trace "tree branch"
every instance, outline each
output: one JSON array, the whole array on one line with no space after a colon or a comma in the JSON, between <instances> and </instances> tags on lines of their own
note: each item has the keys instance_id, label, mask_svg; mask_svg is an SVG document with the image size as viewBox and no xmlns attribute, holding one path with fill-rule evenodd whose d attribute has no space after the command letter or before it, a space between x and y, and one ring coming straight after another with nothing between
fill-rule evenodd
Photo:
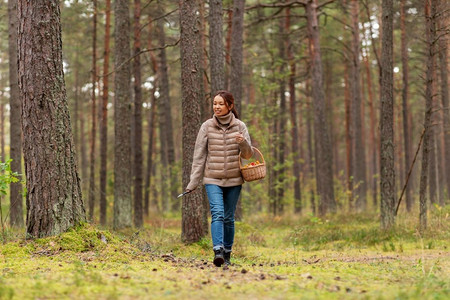
<instances>
[{"instance_id":1,"label":"tree branch","mask_svg":"<svg viewBox=\"0 0 450 300\"><path fill-rule=\"evenodd\" d=\"M151 48L149 49L144 49L132 56L128 59L120 64L118 67L107 74L100 75L97 77L101 77L108 76L115 72L121 68L126 64L132 60L136 57L144 53L154 51L166 49L166 48L171 47L177 46L180 41L180 39L179 39L173 44L167 44L162 47Z\"/></svg>"}]
</instances>

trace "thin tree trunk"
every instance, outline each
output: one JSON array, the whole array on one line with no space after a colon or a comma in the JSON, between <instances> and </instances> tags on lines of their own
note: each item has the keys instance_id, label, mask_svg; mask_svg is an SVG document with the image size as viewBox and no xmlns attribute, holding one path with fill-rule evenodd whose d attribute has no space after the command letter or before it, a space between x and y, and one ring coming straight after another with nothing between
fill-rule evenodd
<instances>
[{"instance_id":1,"label":"thin tree trunk","mask_svg":"<svg viewBox=\"0 0 450 300\"><path fill-rule=\"evenodd\" d=\"M202 75L200 65L201 54L200 47L200 32L197 12L199 7L195 1L184 0L180 0L179 4L180 14L180 24L181 32L180 41L181 63L182 112L183 134L182 145L183 143L183 187L187 186L190 179L191 164L193 159L194 147L197 134L201 124L200 107L202 101L201 88L200 90ZM198 241L207 234L207 218L201 189L197 189L182 198L182 240L187 243L192 243Z\"/></svg>"},{"instance_id":2,"label":"thin tree trunk","mask_svg":"<svg viewBox=\"0 0 450 300\"><path fill-rule=\"evenodd\" d=\"M206 46L206 30L205 7L205 0L198 0L199 10L200 24L201 32L200 37L201 41L200 46L201 46L200 53L200 71L202 75L201 90L203 92L201 106L201 121L203 122L210 118L211 114L212 104L210 95L212 92L208 91L209 81L208 83L207 68L207 62L208 60ZM204 200L208 203L207 199Z\"/></svg>"},{"instance_id":3,"label":"thin tree trunk","mask_svg":"<svg viewBox=\"0 0 450 300\"><path fill-rule=\"evenodd\" d=\"M15 183L10 183L10 225L14 227L21 227L24 225L23 214L22 186L21 181L22 167L21 114L20 92L18 82L17 39L18 24L17 13L17 0L8 0L9 34L9 71L10 93L10 159L12 159L11 166L12 172L17 172L19 181ZM5 160L4 155L1 160Z\"/></svg>"},{"instance_id":4,"label":"thin tree trunk","mask_svg":"<svg viewBox=\"0 0 450 300\"><path fill-rule=\"evenodd\" d=\"M289 38L289 34L287 34L286 39L286 45L289 64L289 96L291 129L291 150L293 154L294 197L294 213L299 214L302 210L301 192L300 171L300 156L298 144L299 137L298 130L297 120L296 101L295 86L296 66L294 55L293 46ZM291 23L290 20L290 9L286 10L285 28L285 32L289 33Z\"/></svg>"},{"instance_id":5,"label":"thin tree trunk","mask_svg":"<svg viewBox=\"0 0 450 300\"><path fill-rule=\"evenodd\" d=\"M377 161L378 156L377 152L376 127L376 120L374 104L374 98L372 88L372 78L371 71L369 65L369 57L366 55L364 60L367 78L367 84L369 101L370 127L370 147L371 167L372 171L370 177L372 181L372 194L373 208L377 207L378 203L377 201L378 195L377 172L378 174Z\"/></svg>"},{"instance_id":6,"label":"thin tree trunk","mask_svg":"<svg viewBox=\"0 0 450 300\"><path fill-rule=\"evenodd\" d=\"M232 32L230 39L230 43L227 54L230 53L230 82L229 91L233 94L235 101L235 106L239 116L241 116L241 111L243 91L242 87L243 77L243 22L245 6L245 0L235 0L233 3L233 9L230 16L232 17L229 23L230 27L228 32ZM242 207L242 201L238 201L236 209L236 219L241 221L243 216Z\"/></svg>"},{"instance_id":7,"label":"thin tree trunk","mask_svg":"<svg viewBox=\"0 0 450 300\"><path fill-rule=\"evenodd\" d=\"M308 32L311 42L310 47L312 83L312 90L314 113L314 129L316 145L316 163L317 167L316 172L317 190L320 197L319 208L319 214L324 215L329 211L336 212L336 202L334 197L333 180L333 170L332 172L333 161L329 130L328 126L323 87L323 77L320 46L319 39L319 29L317 17L317 6L313 0L308 0L306 4L306 9Z\"/></svg>"},{"instance_id":8,"label":"thin tree trunk","mask_svg":"<svg viewBox=\"0 0 450 300\"><path fill-rule=\"evenodd\" d=\"M285 159L286 144L285 140L286 136L286 83L284 75L286 71L286 54L285 39L287 34L284 29L285 29L285 19L280 19L279 27L280 29L279 56L281 63L279 74L283 75L279 82L280 104L278 120L279 120L279 140L278 147L279 149L277 161L281 167L277 179L278 182L277 187L277 194L278 204L277 211L279 215L283 214L284 210L284 200L285 180L286 176Z\"/></svg>"},{"instance_id":9,"label":"thin tree trunk","mask_svg":"<svg viewBox=\"0 0 450 300\"><path fill-rule=\"evenodd\" d=\"M311 107L310 102L312 101L311 97L310 86L309 80L307 80L307 99L306 103L307 121L307 134L308 156L308 162L309 168L308 172L311 180L314 176L314 167L315 163L313 151L313 143L311 119L312 119L311 114ZM310 184L310 196L311 210L313 215L317 213L315 201L315 192L313 184Z\"/></svg>"},{"instance_id":10,"label":"thin tree trunk","mask_svg":"<svg viewBox=\"0 0 450 300\"><path fill-rule=\"evenodd\" d=\"M131 153L130 128L131 113L130 106L130 64L128 60L130 56L130 40L129 35L130 31L129 8L129 4L128 0L116 0L114 12L115 18L115 51L114 56L115 76L114 80L115 86L114 112L115 128L114 155L115 153L114 172L114 228L117 229L131 227L132 223L132 204L131 187L132 183L131 176L130 151Z\"/></svg>"},{"instance_id":11,"label":"thin tree trunk","mask_svg":"<svg viewBox=\"0 0 450 300\"><path fill-rule=\"evenodd\" d=\"M155 130L156 106L156 96L155 98L156 85L151 92L151 104L148 123L148 140L147 161L147 165L145 181L144 206L144 211L145 215L148 215L150 210L150 203L149 196L151 187L152 173L154 163L153 162L154 142Z\"/></svg>"},{"instance_id":12,"label":"thin tree trunk","mask_svg":"<svg viewBox=\"0 0 450 300\"><path fill-rule=\"evenodd\" d=\"M381 84L381 91L380 95L381 101L380 130L381 145L380 156L380 168L381 172L380 176L381 202L381 228L386 229L391 228L395 223L395 179L394 156L393 108L394 99L393 96L393 19L394 15L393 8L393 0L382 0L382 15L383 19L382 26Z\"/></svg>"},{"instance_id":13,"label":"thin tree trunk","mask_svg":"<svg viewBox=\"0 0 450 300\"><path fill-rule=\"evenodd\" d=\"M344 76L345 88L345 117L346 155L347 182L347 188L349 207L349 211L354 211L353 194L353 133L353 126L351 120L351 108L350 89L350 85L348 75L348 65L346 62L345 67L346 71Z\"/></svg>"},{"instance_id":14,"label":"thin tree trunk","mask_svg":"<svg viewBox=\"0 0 450 300\"><path fill-rule=\"evenodd\" d=\"M96 103L96 87L97 77L96 62L97 58L96 54L97 50L96 51L97 35L96 37L97 29L97 1L93 0L93 26L92 53L92 92L91 96L92 104L91 112L92 124L91 130L90 153L90 168L89 191L89 220L93 221L94 210L95 202L95 162L96 158L95 154L96 150L96 130L97 126Z\"/></svg>"},{"instance_id":15,"label":"thin tree trunk","mask_svg":"<svg viewBox=\"0 0 450 300\"><path fill-rule=\"evenodd\" d=\"M411 127L409 123L409 109L408 98L409 78L408 55L406 35L406 31L405 18L406 18L405 3L406 0L402 0L400 4L401 21L400 25L401 29L401 46L402 68L402 77L403 81L402 92L402 107L403 127L405 158L405 170L407 173L411 164L411 151L412 147L411 142ZM412 207L413 203L412 194L412 186L410 182L406 188L405 195L405 199L407 211L411 212Z\"/></svg>"},{"instance_id":16,"label":"thin tree trunk","mask_svg":"<svg viewBox=\"0 0 450 300\"><path fill-rule=\"evenodd\" d=\"M447 55L448 47L448 36L441 36L438 43L439 47L440 74L441 92L441 100L443 111L443 131L444 145L445 169L446 187L448 198L450 195L450 109L449 102L448 79L448 59ZM445 28L446 25L448 29L448 18L446 19L441 19L439 23L440 24L439 28ZM444 1L440 1L442 6L438 11L445 11L448 6L448 2ZM447 6L443 5L447 3Z\"/></svg>"},{"instance_id":17,"label":"thin tree trunk","mask_svg":"<svg viewBox=\"0 0 450 300\"><path fill-rule=\"evenodd\" d=\"M233 32L235 28L232 26L233 18L233 9L227 9L227 26L225 48L225 75L224 82L225 84L224 89L226 90L230 90L230 78L231 74L232 74L230 70L231 66L231 50L232 38Z\"/></svg>"},{"instance_id":18,"label":"thin tree trunk","mask_svg":"<svg viewBox=\"0 0 450 300\"><path fill-rule=\"evenodd\" d=\"M435 38L435 30L432 15L432 0L425 0L425 7L426 29L427 50L426 77L426 84L425 99L426 101L424 125L425 129L425 133L422 152L422 165L420 181L420 209L419 218L421 231L425 230L427 226L427 195L426 195L429 173L428 168L431 136L430 127L431 129L432 103L432 98L434 93L433 88L433 81L434 67L433 63L434 49L433 45Z\"/></svg>"},{"instance_id":19,"label":"thin tree trunk","mask_svg":"<svg viewBox=\"0 0 450 300\"><path fill-rule=\"evenodd\" d=\"M100 137L100 225L106 225L107 215L107 202L106 195L107 173L107 141L108 143L107 134L108 130L107 119L108 91L109 93L109 76L107 75L109 71L110 45L111 9L111 0L106 0L105 17L106 17L105 28L104 53L103 78L102 103L101 110Z\"/></svg>"},{"instance_id":20,"label":"thin tree trunk","mask_svg":"<svg viewBox=\"0 0 450 300\"><path fill-rule=\"evenodd\" d=\"M167 66L167 61L165 49L161 49L159 55L159 61L160 65L158 69L159 70L160 86L160 95L157 106L158 106L159 122L160 147L161 163L161 185L162 205L163 211L168 211L170 207L170 196L169 185L171 166L169 156L169 122L170 112L168 117L166 113L167 107L168 105L170 111L170 104L167 102L170 101L169 92L169 82ZM158 36L160 47L164 47L165 43L164 20L160 19L157 23Z\"/></svg>"},{"instance_id":21,"label":"thin tree trunk","mask_svg":"<svg viewBox=\"0 0 450 300\"><path fill-rule=\"evenodd\" d=\"M224 55L223 34L222 15L223 17L222 6L222 0L209 0L209 30L210 52L210 70L211 90L211 94L214 95L217 91L225 88L224 63Z\"/></svg>"},{"instance_id":22,"label":"thin tree trunk","mask_svg":"<svg viewBox=\"0 0 450 300\"><path fill-rule=\"evenodd\" d=\"M360 62L359 57L360 53L359 10L359 5L358 0L351 0L352 32L352 49L351 72L351 88L352 106L351 104L354 139L354 176L356 203L356 210L365 212L367 203L367 188L366 169L365 148L364 150L362 131L363 124L361 120L361 107L362 103L361 99L360 76Z\"/></svg>"},{"instance_id":23,"label":"thin tree trunk","mask_svg":"<svg viewBox=\"0 0 450 300\"><path fill-rule=\"evenodd\" d=\"M154 85L150 93L151 101L148 124L148 138L147 161L147 166L145 180L144 205L144 214L148 216L150 209L150 193L152 177L153 172L155 168L154 167L153 155L154 151L155 130L156 108L156 99L155 95L157 84L157 78L155 78L153 85ZM150 56L153 73L157 76L158 72L158 66L156 58L153 52L150 52ZM148 48L151 49L152 45L151 27L152 21L151 17L149 15L149 23L150 25L149 30L150 34L148 41ZM156 204L155 209L158 212L158 208Z\"/></svg>"},{"instance_id":24,"label":"thin tree trunk","mask_svg":"<svg viewBox=\"0 0 450 300\"><path fill-rule=\"evenodd\" d=\"M5 149L5 104L4 104L2 99L0 99L0 154L2 161L5 161L6 160Z\"/></svg>"},{"instance_id":25,"label":"thin tree trunk","mask_svg":"<svg viewBox=\"0 0 450 300\"><path fill-rule=\"evenodd\" d=\"M134 80L134 131L135 129L134 136L135 137L134 144L135 151L134 164L134 223L135 227L140 228L143 224L143 201L142 197L143 175L142 164L143 164L142 141L142 90L141 86L142 82L140 57L139 54L141 50L140 20L141 14L141 0L134 0L134 49L135 57L133 62Z\"/></svg>"},{"instance_id":26,"label":"thin tree trunk","mask_svg":"<svg viewBox=\"0 0 450 300\"><path fill-rule=\"evenodd\" d=\"M232 25L231 48L231 61L230 80L230 84L229 91L234 95L236 109L240 117L241 115L241 111L243 92L242 84L243 82L243 29L244 16L245 4L245 0L234 0L233 5Z\"/></svg>"},{"instance_id":27,"label":"thin tree trunk","mask_svg":"<svg viewBox=\"0 0 450 300\"><path fill-rule=\"evenodd\" d=\"M23 148L27 186L27 237L36 238L60 234L79 223L85 221L85 210L83 204L71 129L70 118L64 79L63 68L60 13L58 1L32 1L18 0L18 10L19 30L18 35L19 63L18 67L22 109Z\"/></svg>"}]
</instances>

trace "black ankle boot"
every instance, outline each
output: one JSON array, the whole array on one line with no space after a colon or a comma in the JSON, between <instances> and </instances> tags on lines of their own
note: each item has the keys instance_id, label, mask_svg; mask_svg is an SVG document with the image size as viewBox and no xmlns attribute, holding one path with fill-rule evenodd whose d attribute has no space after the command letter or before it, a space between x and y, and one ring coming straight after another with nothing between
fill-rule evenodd
<instances>
[{"instance_id":1,"label":"black ankle boot","mask_svg":"<svg viewBox=\"0 0 450 300\"><path fill-rule=\"evenodd\" d=\"M223 248L218 249L214 250L214 254L215 254L213 262L215 266L219 267L225 262L224 257L224 253Z\"/></svg>"},{"instance_id":2,"label":"black ankle boot","mask_svg":"<svg viewBox=\"0 0 450 300\"><path fill-rule=\"evenodd\" d=\"M224 262L226 266L227 264L227 266L231 265L231 260L230 262L231 255L231 251L227 252L224 251Z\"/></svg>"}]
</instances>

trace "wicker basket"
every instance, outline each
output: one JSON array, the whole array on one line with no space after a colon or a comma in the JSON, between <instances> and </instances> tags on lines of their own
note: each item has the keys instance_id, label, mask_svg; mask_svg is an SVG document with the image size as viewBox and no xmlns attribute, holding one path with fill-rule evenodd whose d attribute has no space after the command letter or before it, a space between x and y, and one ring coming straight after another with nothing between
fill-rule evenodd
<instances>
[{"instance_id":1,"label":"wicker basket","mask_svg":"<svg viewBox=\"0 0 450 300\"><path fill-rule=\"evenodd\" d=\"M239 154L239 165L241 172L242 175L245 181L250 182L248 181L253 181L263 179L266 175L266 166L264 158L262 154L257 148L253 147L252 148L256 154L257 153L260 157L262 161L260 164L253 166L249 166L245 168L243 168L241 161L242 161L241 154Z\"/></svg>"}]
</instances>

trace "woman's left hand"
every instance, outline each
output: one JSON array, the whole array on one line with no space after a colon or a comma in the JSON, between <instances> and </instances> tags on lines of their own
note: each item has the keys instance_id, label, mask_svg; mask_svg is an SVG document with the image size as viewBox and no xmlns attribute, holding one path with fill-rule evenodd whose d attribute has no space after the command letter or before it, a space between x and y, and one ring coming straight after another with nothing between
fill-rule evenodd
<instances>
[{"instance_id":1,"label":"woman's left hand","mask_svg":"<svg viewBox=\"0 0 450 300\"><path fill-rule=\"evenodd\" d=\"M244 137L242 133L243 132L240 132L236 134L235 139L236 137L236 142L239 143L243 142L244 141Z\"/></svg>"}]
</instances>

